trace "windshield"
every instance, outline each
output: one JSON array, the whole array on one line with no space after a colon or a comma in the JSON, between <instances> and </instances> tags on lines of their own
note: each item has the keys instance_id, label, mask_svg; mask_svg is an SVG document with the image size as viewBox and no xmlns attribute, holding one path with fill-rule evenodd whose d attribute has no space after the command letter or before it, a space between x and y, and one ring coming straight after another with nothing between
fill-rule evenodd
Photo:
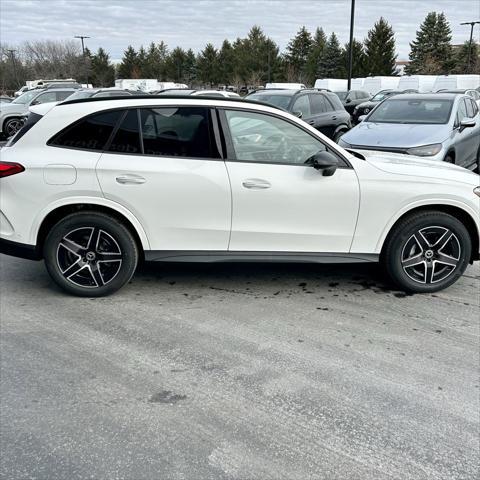
<instances>
[{"instance_id":1,"label":"windshield","mask_svg":"<svg viewBox=\"0 0 480 480\"><path fill-rule=\"evenodd\" d=\"M68 97L68 100L75 100L79 99L88 98L92 96L95 92L93 91L77 91Z\"/></svg>"},{"instance_id":2,"label":"windshield","mask_svg":"<svg viewBox=\"0 0 480 480\"><path fill-rule=\"evenodd\" d=\"M291 99L291 95L271 94L262 94L252 94L245 98L249 99L247 100L252 100L267 103L286 110L287 109Z\"/></svg>"},{"instance_id":3,"label":"windshield","mask_svg":"<svg viewBox=\"0 0 480 480\"><path fill-rule=\"evenodd\" d=\"M388 96L392 95L394 92L389 91L385 92L385 91L383 92L379 92L375 95L373 97L370 101L374 102L378 102L382 100Z\"/></svg>"},{"instance_id":4,"label":"windshield","mask_svg":"<svg viewBox=\"0 0 480 480\"><path fill-rule=\"evenodd\" d=\"M450 117L453 101L444 99L409 99L393 98L384 102L374 109L366 120L368 122L380 123L411 124L446 124Z\"/></svg>"},{"instance_id":5,"label":"windshield","mask_svg":"<svg viewBox=\"0 0 480 480\"><path fill-rule=\"evenodd\" d=\"M39 90L32 90L24 93L15 99L12 103L19 104L25 104L29 103L32 99L40 93Z\"/></svg>"},{"instance_id":6,"label":"windshield","mask_svg":"<svg viewBox=\"0 0 480 480\"><path fill-rule=\"evenodd\" d=\"M346 91L342 91L340 92L334 92L339 98L342 101L344 101L346 98L348 94L348 92Z\"/></svg>"}]
</instances>

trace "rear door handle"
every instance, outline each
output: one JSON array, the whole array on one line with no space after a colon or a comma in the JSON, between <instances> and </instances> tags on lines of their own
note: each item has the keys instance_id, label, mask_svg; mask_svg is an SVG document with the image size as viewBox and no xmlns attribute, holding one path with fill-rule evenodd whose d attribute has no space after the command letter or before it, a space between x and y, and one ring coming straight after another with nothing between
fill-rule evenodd
<instances>
[{"instance_id":1,"label":"rear door handle","mask_svg":"<svg viewBox=\"0 0 480 480\"><path fill-rule=\"evenodd\" d=\"M242 184L244 188L251 189L267 189L271 187L271 185L268 181L257 179L248 179L244 181L243 180Z\"/></svg>"},{"instance_id":2,"label":"rear door handle","mask_svg":"<svg viewBox=\"0 0 480 480\"><path fill-rule=\"evenodd\" d=\"M313 125L315 124L315 121L314 120L310 120L309 122L308 120L308 124Z\"/></svg>"},{"instance_id":3,"label":"rear door handle","mask_svg":"<svg viewBox=\"0 0 480 480\"><path fill-rule=\"evenodd\" d=\"M331 120L336 120L337 119L337 115L336 117L335 115L331 117L333 119Z\"/></svg>"},{"instance_id":4,"label":"rear door handle","mask_svg":"<svg viewBox=\"0 0 480 480\"><path fill-rule=\"evenodd\" d=\"M139 175L131 174L124 174L126 175L121 175L116 177L116 179L117 183L122 184L142 184L146 182L145 178Z\"/></svg>"}]
</instances>

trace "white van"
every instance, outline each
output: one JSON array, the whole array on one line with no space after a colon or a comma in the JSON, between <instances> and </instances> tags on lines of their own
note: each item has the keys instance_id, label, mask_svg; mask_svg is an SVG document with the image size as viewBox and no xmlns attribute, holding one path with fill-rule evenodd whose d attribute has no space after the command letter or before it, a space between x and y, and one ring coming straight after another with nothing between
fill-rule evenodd
<instances>
[{"instance_id":1,"label":"white van","mask_svg":"<svg viewBox=\"0 0 480 480\"><path fill-rule=\"evenodd\" d=\"M390 76L375 76L371 77L367 77L364 82L363 86L363 90L365 90L372 95L374 95L381 90L390 89L397 89L399 83L400 77Z\"/></svg>"},{"instance_id":2,"label":"white van","mask_svg":"<svg viewBox=\"0 0 480 480\"><path fill-rule=\"evenodd\" d=\"M480 75L476 74L466 74L464 75L442 75L438 76L436 81L433 87L433 91L437 92L437 91L446 89L450 90L455 89L477 89L480 85Z\"/></svg>"},{"instance_id":3,"label":"white van","mask_svg":"<svg viewBox=\"0 0 480 480\"><path fill-rule=\"evenodd\" d=\"M318 79L315 81L314 88L321 89L327 89L333 91L346 91L348 82L346 79L336 79L326 78L324 79Z\"/></svg>"},{"instance_id":4,"label":"white van","mask_svg":"<svg viewBox=\"0 0 480 480\"><path fill-rule=\"evenodd\" d=\"M364 83L365 79L364 77L360 78L352 78L351 83L351 89L354 90L362 90L363 88Z\"/></svg>"},{"instance_id":5,"label":"white van","mask_svg":"<svg viewBox=\"0 0 480 480\"><path fill-rule=\"evenodd\" d=\"M432 92L437 76L435 75L405 75L401 76L398 84L398 90L405 90L412 89L416 90L420 93Z\"/></svg>"},{"instance_id":6,"label":"white van","mask_svg":"<svg viewBox=\"0 0 480 480\"><path fill-rule=\"evenodd\" d=\"M137 90L147 92L158 90L158 81L155 79L119 79L115 81L115 87L119 89L126 90Z\"/></svg>"},{"instance_id":7,"label":"white van","mask_svg":"<svg viewBox=\"0 0 480 480\"><path fill-rule=\"evenodd\" d=\"M267 83L266 82L265 89L291 89L296 90L300 89L304 89L307 87L303 84L299 83L285 83L279 82L281 83Z\"/></svg>"}]
</instances>

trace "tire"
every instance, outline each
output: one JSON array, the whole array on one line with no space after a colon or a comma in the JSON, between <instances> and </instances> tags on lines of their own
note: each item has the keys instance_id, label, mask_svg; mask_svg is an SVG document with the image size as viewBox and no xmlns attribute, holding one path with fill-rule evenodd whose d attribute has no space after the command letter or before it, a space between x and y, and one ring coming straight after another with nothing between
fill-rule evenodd
<instances>
[{"instance_id":1,"label":"tire","mask_svg":"<svg viewBox=\"0 0 480 480\"><path fill-rule=\"evenodd\" d=\"M71 294L84 297L97 297L109 295L117 290L130 280L134 273L139 259L139 251L134 237L126 227L111 216L96 212L78 212L67 216L54 225L46 238L43 251L46 267L53 281L61 288Z\"/></svg>"},{"instance_id":2,"label":"tire","mask_svg":"<svg viewBox=\"0 0 480 480\"><path fill-rule=\"evenodd\" d=\"M7 138L12 136L22 127L23 123L21 119L17 117L13 117L15 118L10 118L5 121L3 127L3 132Z\"/></svg>"},{"instance_id":3,"label":"tire","mask_svg":"<svg viewBox=\"0 0 480 480\"><path fill-rule=\"evenodd\" d=\"M476 166L474 170L473 171L478 174L480 175L480 145L479 148L477 152Z\"/></svg>"},{"instance_id":4,"label":"tire","mask_svg":"<svg viewBox=\"0 0 480 480\"><path fill-rule=\"evenodd\" d=\"M389 235L382 253L381 260L391 280L399 287L407 292L418 293L435 292L446 288L454 283L461 277L468 265L471 255L472 244L468 231L462 223L451 215L435 211L429 211L412 214L399 222L393 229Z\"/></svg>"},{"instance_id":5,"label":"tire","mask_svg":"<svg viewBox=\"0 0 480 480\"><path fill-rule=\"evenodd\" d=\"M445 156L444 161L448 163L455 164L455 160L453 156L449 153Z\"/></svg>"}]
</instances>

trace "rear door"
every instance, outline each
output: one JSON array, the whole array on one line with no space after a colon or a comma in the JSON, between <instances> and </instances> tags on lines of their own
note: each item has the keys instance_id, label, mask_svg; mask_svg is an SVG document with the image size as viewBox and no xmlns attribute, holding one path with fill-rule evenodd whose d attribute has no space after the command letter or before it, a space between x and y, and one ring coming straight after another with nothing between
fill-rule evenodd
<instances>
[{"instance_id":1,"label":"rear door","mask_svg":"<svg viewBox=\"0 0 480 480\"><path fill-rule=\"evenodd\" d=\"M325 96L320 93L309 93L312 115L312 122L308 122L318 130L329 138L333 138L337 122L337 118L332 109L333 108L325 97Z\"/></svg>"},{"instance_id":2,"label":"rear door","mask_svg":"<svg viewBox=\"0 0 480 480\"><path fill-rule=\"evenodd\" d=\"M227 251L231 222L231 191L225 163L220 157L214 137L211 111L205 107L163 106L127 109L120 126L98 162L97 173L105 197L126 207L139 219L147 234L151 250L195 251L200 250Z\"/></svg>"}]
</instances>

